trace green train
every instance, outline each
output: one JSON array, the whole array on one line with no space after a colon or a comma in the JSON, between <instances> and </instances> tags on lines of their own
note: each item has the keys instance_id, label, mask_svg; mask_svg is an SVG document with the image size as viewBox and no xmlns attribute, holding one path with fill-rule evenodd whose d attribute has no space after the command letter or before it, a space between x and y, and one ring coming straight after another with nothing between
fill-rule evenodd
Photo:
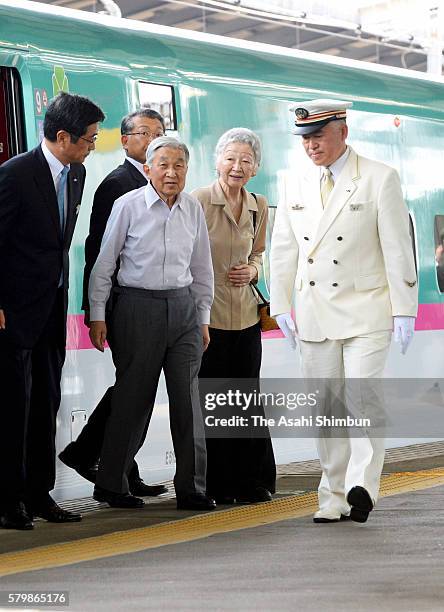
<instances>
[{"instance_id":1,"label":"green train","mask_svg":"<svg viewBox=\"0 0 444 612\"><path fill-rule=\"evenodd\" d=\"M87 233L94 190L103 178L122 161L119 126L122 116L144 104L162 112L170 134L177 134L189 145L191 157L186 190L208 184L215 177L213 151L219 135L233 126L246 126L260 134L264 151L262 167L251 183L251 190L266 194L271 206L269 240L273 222L273 209L279 200L286 175L297 173L305 162L298 138L291 133L293 119L288 107L295 102L320 97L353 100L354 106L349 113L350 141L361 154L387 162L399 171L411 217L411 231L419 277L420 307L413 350L401 359L394 350L389 357L388 376L439 378L444 370L444 275L434 255L444 239L444 80L426 75L271 46L66 9L23 0L0 0L0 162L35 146L42 137L43 116L49 99L62 90L90 97L107 112L94 153L86 160L87 182L71 250L71 269L67 356L62 383L63 399L59 415L58 444L63 447L75 436L104 390L114 380L109 350L103 356L92 348L82 321L81 305L84 241ZM166 392L161 388L147 442L139 455L142 474L149 480L166 479L175 467L168 425ZM264 334L263 377L300 376L297 360L278 333ZM315 452L310 440L278 440L274 440L278 463L313 457ZM83 496L88 488L73 472L60 466L56 492L58 499ZM268 261L265 255L265 285L268 279Z\"/></svg>"}]
</instances>

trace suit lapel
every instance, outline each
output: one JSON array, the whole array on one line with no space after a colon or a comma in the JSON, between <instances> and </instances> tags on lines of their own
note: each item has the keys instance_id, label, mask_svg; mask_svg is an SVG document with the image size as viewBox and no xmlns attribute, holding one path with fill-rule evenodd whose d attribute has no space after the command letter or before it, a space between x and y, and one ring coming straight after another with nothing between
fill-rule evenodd
<instances>
[{"instance_id":1,"label":"suit lapel","mask_svg":"<svg viewBox=\"0 0 444 612\"><path fill-rule=\"evenodd\" d=\"M133 189L136 189L146 185L148 181L132 163L125 159L125 160L122 166L125 169L134 185Z\"/></svg>"},{"instance_id":2,"label":"suit lapel","mask_svg":"<svg viewBox=\"0 0 444 612\"><path fill-rule=\"evenodd\" d=\"M309 169L304 178L303 187L304 192L303 197L304 202L309 202L311 211L320 216L323 214L323 210L320 191L320 175L318 167L315 166Z\"/></svg>"},{"instance_id":3,"label":"suit lapel","mask_svg":"<svg viewBox=\"0 0 444 612\"><path fill-rule=\"evenodd\" d=\"M328 203L320 219L317 229L312 247L310 252L314 251L336 218L350 198L356 190L360 179L359 168L359 159L356 153L351 148L349 157L330 195ZM320 195L320 186L318 180L317 189Z\"/></svg>"},{"instance_id":4,"label":"suit lapel","mask_svg":"<svg viewBox=\"0 0 444 612\"><path fill-rule=\"evenodd\" d=\"M302 182L302 201L307 208L308 218L312 229L315 233L323 214L323 210L320 192L320 181L319 168L315 166L308 170ZM294 205L297 206L299 202Z\"/></svg>"},{"instance_id":5,"label":"suit lapel","mask_svg":"<svg viewBox=\"0 0 444 612\"><path fill-rule=\"evenodd\" d=\"M53 221L58 234L61 238L60 219L56 193L51 172L48 164L39 145L34 151L35 153L35 166L34 180Z\"/></svg>"},{"instance_id":6,"label":"suit lapel","mask_svg":"<svg viewBox=\"0 0 444 612\"><path fill-rule=\"evenodd\" d=\"M82 187L80 179L76 169L72 165L71 167L67 182L67 194L68 198L67 207L67 214L64 233L63 236L63 241L65 244L70 242L79 211Z\"/></svg>"}]
</instances>

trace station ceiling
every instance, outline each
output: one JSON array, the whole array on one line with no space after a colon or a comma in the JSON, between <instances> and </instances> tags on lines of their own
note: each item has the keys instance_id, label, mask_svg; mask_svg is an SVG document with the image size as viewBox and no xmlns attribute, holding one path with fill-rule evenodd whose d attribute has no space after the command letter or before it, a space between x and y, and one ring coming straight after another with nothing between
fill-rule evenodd
<instances>
[{"instance_id":1,"label":"station ceiling","mask_svg":"<svg viewBox=\"0 0 444 612\"><path fill-rule=\"evenodd\" d=\"M275 12L259 11L250 11L242 7L240 0L204 2L197 0L116 0L123 17L158 24L259 42L346 58L378 63L385 65L423 71L427 71L427 58L426 51L416 44L403 41L387 40L373 34L326 25L324 20L322 24L308 23L277 16ZM98 13L103 11L104 7L100 0L36 0L42 3Z\"/></svg>"}]
</instances>

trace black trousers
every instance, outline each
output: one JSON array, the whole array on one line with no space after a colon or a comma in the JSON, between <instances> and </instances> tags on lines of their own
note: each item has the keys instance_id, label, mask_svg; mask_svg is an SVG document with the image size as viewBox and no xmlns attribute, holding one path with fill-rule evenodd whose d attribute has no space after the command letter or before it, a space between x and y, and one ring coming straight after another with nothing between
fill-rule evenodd
<instances>
[{"instance_id":1,"label":"black trousers","mask_svg":"<svg viewBox=\"0 0 444 612\"><path fill-rule=\"evenodd\" d=\"M268 430L261 432L264 437L226 438L206 438L207 452L207 491L209 495L219 497L235 497L258 486L264 487L273 493L275 492L276 470L273 448L269 434ZM254 379L253 386L259 390L259 381L262 351L260 323L242 330L223 330L210 328L210 345L203 355L199 378L227 378Z\"/></svg>"},{"instance_id":2,"label":"black trousers","mask_svg":"<svg viewBox=\"0 0 444 612\"><path fill-rule=\"evenodd\" d=\"M55 448L56 420L61 398L60 382L62 369L65 358L65 332L64 289L58 289L52 310L47 322L35 346L31 349L25 349L9 342L7 334L0 331L0 356L1 398L0 413L2 421L0 429L0 478L3 504L14 503L18 501L38 502L47 499L48 492L54 488L55 480ZM8 322L6 309L6 327Z\"/></svg>"},{"instance_id":3,"label":"black trousers","mask_svg":"<svg viewBox=\"0 0 444 612\"><path fill-rule=\"evenodd\" d=\"M104 395L93 411L77 439L70 447L71 452L75 458L76 462L83 465L87 468L96 465L100 459L100 455L104 440L105 430L111 411L111 403L114 386L108 388ZM134 459L128 477L130 485L140 479L139 469L136 461ZM111 316L107 317L108 343L113 355L113 350ZM142 437L139 448L142 446L145 440L148 428L148 423L147 421Z\"/></svg>"}]
</instances>

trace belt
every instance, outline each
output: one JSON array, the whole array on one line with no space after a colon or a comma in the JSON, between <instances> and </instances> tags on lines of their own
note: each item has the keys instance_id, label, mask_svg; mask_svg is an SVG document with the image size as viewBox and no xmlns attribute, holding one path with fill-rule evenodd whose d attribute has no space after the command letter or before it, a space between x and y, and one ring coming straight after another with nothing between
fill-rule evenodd
<instances>
[{"instance_id":1,"label":"belt","mask_svg":"<svg viewBox=\"0 0 444 612\"><path fill-rule=\"evenodd\" d=\"M137 297L148 298L162 299L179 298L191 294L190 286L181 288L161 290L155 290L131 287L124 286L114 287L114 293L126 295L139 296Z\"/></svg>"}]
</instances>

